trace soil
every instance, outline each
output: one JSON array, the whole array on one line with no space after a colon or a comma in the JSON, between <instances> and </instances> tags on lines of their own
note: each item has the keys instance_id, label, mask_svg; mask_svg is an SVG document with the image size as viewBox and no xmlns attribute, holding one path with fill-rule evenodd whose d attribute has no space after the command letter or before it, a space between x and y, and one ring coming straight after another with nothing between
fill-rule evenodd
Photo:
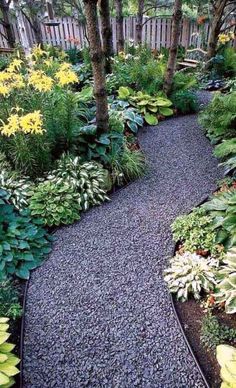
<instances>
[{"instance_id":1,"label":"soil","mask_svg":"<svg viewBox=\"0 0 236 388\"><path fill-rule=\"evenodd\" d=\"M176 309L178 315L183 328L187 338L196 357L207 380L211 388L219 388L221 384L220 373L220 368L216 359L214 351L206 349L200 342L200 338L201 326L203 318L205 314L203 309L199 303L192 299L185 302L174 302ZM233 315L226 314L222 311L216 310L218 311L214 311L214 315L217 317L219 322L231 328L236 328L236 323L235 314Z\"/></svg>"}]
</instances>

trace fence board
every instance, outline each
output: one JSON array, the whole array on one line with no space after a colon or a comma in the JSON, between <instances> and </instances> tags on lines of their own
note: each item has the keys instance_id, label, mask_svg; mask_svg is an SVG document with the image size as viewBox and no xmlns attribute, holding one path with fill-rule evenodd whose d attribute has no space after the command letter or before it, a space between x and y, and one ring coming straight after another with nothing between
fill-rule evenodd
<instances>
[{"instance_id":1,"label":"fence board","mask_svg":"<svg viewBox=\"0 0 236 388\"><path fill-rule=\"evenodd\" d=\"M41 29L43 42L67 49L73 47L84 48L87 44L84 28L77 20L71 17L64 17L55 19L60 22L59 26L53 26L49 27L44 24L41 25ZM142 33L142 42L148 44L151 48L159 50L162 47L170 48L172 28L172 22L171 18L160 18L158 17L149 19L144 17L144 23ZM209 24L206 22L204 26L200 26L190 20L184 19L182 23L180 42L185 48L192 47L200 47L204 48L205 43L208 41L210 30ZM132 40L137 43L136 29L137 17L129 17L124 19L124 36L126 41ZM31 46L35 43L35 38L34 33L29 23L25 17L21 17L24 21L27 37ZM117 50L117 26L115 18L111 18L111 23L113 34L113 48L116 53ZM5 31L4 27L0 24L0 47L9 47L7 41L4 37ZM20 39L19 27L14 20L13 25L17 43L19 43L21 38ZM236 45L236 39L233 44Z\"/></svg>"}]
</instances>

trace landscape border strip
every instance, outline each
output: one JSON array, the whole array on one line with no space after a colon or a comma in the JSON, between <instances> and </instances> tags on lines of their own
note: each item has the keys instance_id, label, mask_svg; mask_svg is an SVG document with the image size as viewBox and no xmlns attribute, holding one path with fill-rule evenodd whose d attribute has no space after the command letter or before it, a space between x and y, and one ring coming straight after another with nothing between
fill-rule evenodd
<instances>
[{"instance_id":1,"label":"landscape border strip","mask_svg":"<svg viewBox=\"0 0 236 388\"><path fill-rule=\"evenodd\" d=\"M20 340L20 371L19 382L20 388L23 388L23 355L24 343L25 325L25 318L26 302L29 283L30 278L28 279L27 279L25 283L25 287L23 295L23 299L22 310L23 312L21 321Z\"/></svg>"}]
</instances>

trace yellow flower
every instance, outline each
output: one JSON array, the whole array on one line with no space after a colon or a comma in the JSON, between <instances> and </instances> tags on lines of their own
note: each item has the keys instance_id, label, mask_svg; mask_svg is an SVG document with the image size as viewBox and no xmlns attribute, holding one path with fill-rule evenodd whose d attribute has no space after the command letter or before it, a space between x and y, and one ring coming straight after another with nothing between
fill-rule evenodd
<instances>
[{"instance_id":1,"label":"yellow flower","mask_svg":"<svg viewBox=\"0 0 236 388\"><path fill-rule=\"evenodd\" d=\"M10 64L7 69L7 71L11 73L16 71L20 71L19 70L21 67L21 63L22 65L23 61L19 59L14 59Z\"/></svg>"},{"instance_id":2,"label":"yellow flower","mask_svg":"<svg viewBox=\"0 0 236 388\"><path fill-rule=\"evenodd\" d=\"M31 52L31 56L35 58L36 59L41 58L43 56L47 55L47 52L43 50L42 49L40 45L40 44L35 46L34 47Z\"/></svg>"},{"instance_id":3,"label":"yellow flower","mask_svg":"<svg viewBox=\"0 0 236 388\"><path fill-rule=\"evenodd\" d=\"M53 66L53 58L49 58L49 59L44 60L44 64L49 68Z\"/></svg>"},{"instance_id":4,"label":"yellow flower","mask_svg":"<svg viewBox=\"0 0 236 388\"><path fill-rule=\"evenodd\" d=\"M30 73L28 81L29 85L31 85L37 90L41 92L51 91L53 85L53 81L52 78L48 77L43 71L39 70L35 70Z\"/></svg>"},{"instance_id":5,"label":"yellow flower","mask_svg":"<svg viewBox=\"0 0 236 388\"><path fill-rule=\"evenodd\" d=\"M0 128L0 132L1 134L9 137L19 132L22 132L26 134L32 133L35 134L41 134L45 131L43 128L43 124L42 115L40 111L35 111L27 114L23 116L19 116L18 112L21 110L17 109L17 108L15 109L17 113L11 114L11 116L7 119L7 123L2 122L2 127Z\"/></svg>"},{"instance_id":6,"label":"yellow flower","mask_svg":"<svg viewBox=\"0 0 236 388\"><path fill-rule=\"evenodd\" d=\"M61 64L58 71L56 72L55 77L59 82L60 85L63 86L73 83L78 82L79 80L76 74L72 69L70 64L66 63L62 63L64 64Z\"/></svg>"},{"instance_id":7,"label":"yellow flower","mask_svg":"<svg viewBox=\"0 0 236 388\"><path fill-rule=\"evenodd\" d=\"M12 73L7 71L4 71L0 72L0 94L4 95L5 96L9 94L15 89L19 89L24 87L25 86L23 76L20 74Z\"/></svg>"},{"instance_id":8,"label":"yellow flower","mask_svg":"<svg viewBox=\"0 0 236 388\"><path fill-rule=\"evenodd\" d=\"M229 34L225 34L221 33L223 34L219 34L218 38L218 42L222 44L225 44L230 41L231 37L231 35Z\"/></svg>"}]
</instances>

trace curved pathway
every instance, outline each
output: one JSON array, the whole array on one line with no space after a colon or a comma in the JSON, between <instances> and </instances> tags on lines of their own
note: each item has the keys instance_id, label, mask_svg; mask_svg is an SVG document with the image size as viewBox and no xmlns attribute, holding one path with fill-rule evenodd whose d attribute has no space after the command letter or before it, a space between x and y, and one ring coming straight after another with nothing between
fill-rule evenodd
<instances>
[{"instance_id":1,"label":"curved pathway","mask_svg":"<svg viewBox=\"0 0 236 388\"><path fill-rule=\"evenodd\" d=\"M54 249L49 259L38 269L32 273L28 291L24 353L24 388L75 388L85 387L130 388L134 387L151 388L200 388L204 386L198 371L187 348L173 313L162 274L173 248L170 225L177 215L187 212L215 188L214 182L221 175L217 167L217 162L212 156L211 146L199 127L195 115L168 120L155 127L144 129L140 135L140 141L147 158L149 169L148 175L113 195L112 201L87 212L79 223L58 230Z\"/></svg>"}]
</instances>

